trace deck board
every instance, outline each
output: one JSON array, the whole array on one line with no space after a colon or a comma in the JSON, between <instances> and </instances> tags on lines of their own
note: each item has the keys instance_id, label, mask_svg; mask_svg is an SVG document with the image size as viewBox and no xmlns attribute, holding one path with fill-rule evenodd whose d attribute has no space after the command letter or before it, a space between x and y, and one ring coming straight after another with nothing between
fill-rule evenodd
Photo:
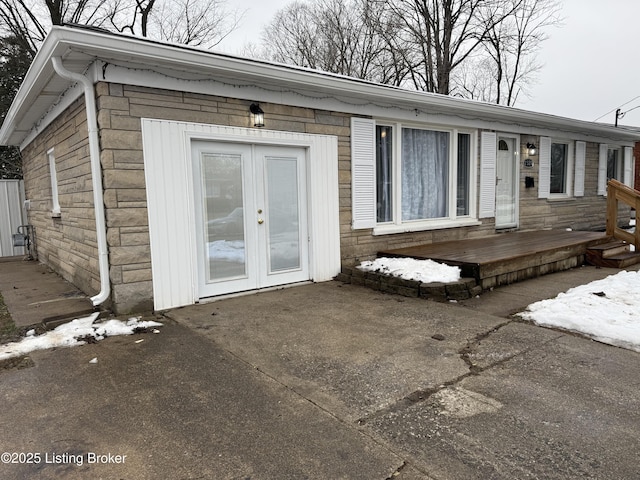
<instances>
[{"instance_id":1,"label":"deck board","mask_svg":"<svg viewBox=\"0 0 640 480\"><path fill-rule=\"evenodd\" d=\"M475 277L478 281L486 277L495 276L556 262L564 257L574 257L585 254L588 245L602 243L608 238L604 232L593 232L554 230L525 232L512 232L479 238L444 242L380 251L377 256L408 257L423 259L430 259L451 265L462 266L463 274Z\"/></svg>"}]
</instances>

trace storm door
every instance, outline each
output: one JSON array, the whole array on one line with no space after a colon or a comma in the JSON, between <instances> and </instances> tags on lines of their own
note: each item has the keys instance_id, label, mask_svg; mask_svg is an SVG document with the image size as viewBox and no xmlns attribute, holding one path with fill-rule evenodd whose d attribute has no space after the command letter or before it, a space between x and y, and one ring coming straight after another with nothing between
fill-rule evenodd
<instances>
[{"instance_id":1,"label":"storm door","mask_svg":"<svg viewBox=\"0 0 640 480\"><path fill-rule=\"evenodd\" d=\"M198 289L200 298L309 280L305 159L307 150L300 148L199 141L193 143L192 153L194 166L195 214L198 272Z\"/></svg>"},{"instance_id":2,"label":"storm door","mask_svg":"<svg viewBox=\"0 0 640 480\"><path fill-rule=\"evenodd\" d=\"M512 228L518 226L517 210L518 194L518 183L517 179L518 171L518 162L516 146L516 138L498 136L498 142L496 172L496 211L495 218L496 228Z\"/></svg>"}]
</instances>

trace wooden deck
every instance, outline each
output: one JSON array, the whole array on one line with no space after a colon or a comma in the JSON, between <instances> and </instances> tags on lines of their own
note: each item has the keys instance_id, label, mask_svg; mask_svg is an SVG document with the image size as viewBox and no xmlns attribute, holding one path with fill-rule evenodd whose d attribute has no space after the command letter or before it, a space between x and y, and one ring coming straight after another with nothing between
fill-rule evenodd
<instances>
[{"instance_id":1,"label":"wooden deck","mask_svg":"<svg viewBox=\"0 0 640 480\"><path fill-rule=\"evenodd\" d=\"M610 238L605 233L556 230L547 231L511 232L482 238L443 242L390 250L380 251L377 256L396 257L409 257L423 259L431 259L438 262L461 267L462 277L472 277L484 289L539 276L544 274L575 267L584 264L587 247L605 242Z\"/></svg>"}]
</instances>

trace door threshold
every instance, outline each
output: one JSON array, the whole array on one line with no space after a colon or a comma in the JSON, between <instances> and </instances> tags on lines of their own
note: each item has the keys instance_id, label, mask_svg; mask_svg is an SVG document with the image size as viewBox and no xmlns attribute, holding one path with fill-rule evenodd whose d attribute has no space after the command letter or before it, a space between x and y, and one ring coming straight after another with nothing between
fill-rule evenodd
<instances>
[{"instance_id":1,"label":"door threshold","mask_svg":"<svg viewBox=\"0 0 640 480\"><path fill-rule=\"evenodd\" d=\"M196 304L206 304L215 302L221 300L255 294L259 293L268 292L299 286L308 285L314 283L311 279L306 281L280 285L237 292L202 298L196 301Z\"/></svg>"}]
</instances>

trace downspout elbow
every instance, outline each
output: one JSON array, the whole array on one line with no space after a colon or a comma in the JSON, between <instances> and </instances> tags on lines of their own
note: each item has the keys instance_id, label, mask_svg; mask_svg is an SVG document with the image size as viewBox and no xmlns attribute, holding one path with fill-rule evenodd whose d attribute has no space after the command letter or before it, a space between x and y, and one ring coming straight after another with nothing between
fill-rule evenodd
<instances>
[{"instance_id":1,"label":"downspout elbow","mask_svg":"<svg viewBox=\"0 0 640 480\"><path fill-rule=\"evenodd\" d=\"M101 291L90 299L94 307L100 305L110 297L110 287L108 253L106 234L106 228L102 179L102 171L100 161L100 153L97 120L97 111L93 83L84 75L69 71L63 66L61 57L52 57L52 64L55 71L62 78L80 83L83 87L87 120L89 148L94 204L98 252Z\"/></svg>"}]
</instances>

